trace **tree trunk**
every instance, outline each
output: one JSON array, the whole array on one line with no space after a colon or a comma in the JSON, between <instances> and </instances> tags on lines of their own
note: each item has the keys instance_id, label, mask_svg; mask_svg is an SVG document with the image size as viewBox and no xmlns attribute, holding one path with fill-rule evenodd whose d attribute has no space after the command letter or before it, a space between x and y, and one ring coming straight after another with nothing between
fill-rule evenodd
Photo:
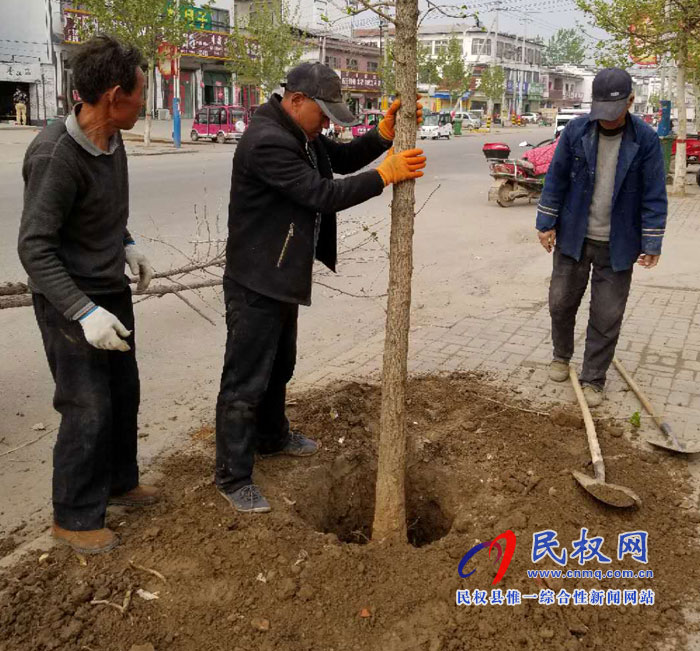
<instances>
[{"instance_id":1,"label":"tree trunk","mask_svg":"<svg viewBox=\"0 0 700 651\"><path fill-rule=\"evenodd\" d=\"M389 281L383 366L379 453L376 492L376 499L372 538L377 541L406 543L407 538L405 499L406 433L406 398L408 343L410 319L412 265L412 243L415 213L414 180L393 185ZM396 152L414 148L416 141L416 116L415 112L418 0L396 0L396 37L394 45L397 93L403 102L398 113L395 146Z\"/></svg>"},{"instance_id":2,"label":"tree trunk","mask_svg":"<svg viewBox=\"0 0 700 651\"><path fill-rule=\"evenodd\" d=\"M687 167L686 150L687 123L686 96L685 88L686 84L687 50L687 45L684 34L679 49L676 82L676 98L678 121L678 127L676 145L676 156L672 190L673 196L685 196L685 191Z\"/></svg>"},{"instance_id":3,"label":"tree trunk","mask_svg":"<svg viewBox=\"0 0 700 651\"><path fill-rule=\"evenodd\" d=\"M151 131L153 107L153 90L154 64L153 60L149 58L146 79L146 109L144 133L144 146L150 146L151 142Z\"/></svg>"}]
</instances>

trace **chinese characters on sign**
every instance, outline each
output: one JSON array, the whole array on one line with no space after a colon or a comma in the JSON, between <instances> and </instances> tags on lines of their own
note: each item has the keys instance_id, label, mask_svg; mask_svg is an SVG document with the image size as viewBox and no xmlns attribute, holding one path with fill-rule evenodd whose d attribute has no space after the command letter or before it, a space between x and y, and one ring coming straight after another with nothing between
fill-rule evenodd
<instances>
[{"instance_id":1,"label":"chinese characters on sign","mask_svg":"<svg viewBox=\"0 0 700 651\"><path fill-rule=\"evenodd\" d=\"M40 69L37 64L7 63L0 63L0 81L18 82L27 83L33 83L41 79Z\"/></svg>"},{"instance_id":2,"label":"chinese characters on sign","mask_svg":"<svg viewBox=\"0 0 700 651\"><path fill-rule=\"evenodd\" d=\"M557 532L552 530L546 530L533 533L533 540L531 560L534 564L547 557L562 567L567 564L567 552L565 548L559 551L560 545L557 539ZM581 528L579 538L572 543L573 550L570 556L572 560L577 560L579 565L584 565L588 562L595 561L599 563L611 563L612 559L601 551L605 539L601 536L588 537L588 528ZM647 549L648 533L644 531L633 531L618 534L617 560L622 560L627 556L640 563L648 564L648 553Z\"/></svg>"},{"instance_id":3,"label":"chinese characters on sign","mask_svg":"<svg viewBox=\"0 0 700 651\"><path fill-rule=\"evenodd\" d=\"M341 78L342 89L347 90L361 92L381 92L381 79L377 73L369 72L363 72L347 70L336 71Z\"/></svg>"},{"instance_id":4,"label":"chinese characters on sign","mask_svg":"<svg viewBox=\"0 0 700 651\"><path fill-rule=\"evenodd\" d=\"M193 32L188 35L186 44L181 49L181 54L211 58L223 59L227 58L227 35L222 33L210 32Z\"/></svg>"},{"instance_id":5,"label":"chinese characters on sign","mask_svg":"<svg viewBox=\"0 0 700 651\"><path fill-rule=\"evenodd\" d=\"M228 35L222 32L204 31L193 31L187 35L187 40L184 46L180 49L180 53L184 55L218 59L227 59L227 45ZM64 15L65 19L64 40L69 43L77 43L81 42L80 33L80 23L90 17L81 13L69 12L65 10ZM193 23L197 26L197 15Z\"/></svg>"},{"instance_id":6,"label":"chinese characters on sign","mask_svg":"<svg viewBox=\"0 0 700 651\"><path fill-rule=\"evenodd\" d=\"M570 592L563 588L556 592L550 589L541 589L538 593L526 594L516 589L509 589L505 591L498 589L491 589L489 597L487 590L457 590L455 597L456 605L477 606L500 606L504 605L515 606L522 604L524 600L532 600L541 605L548 606L556 604L560 606L581 605L601 606L654 605L655 601L655 592L651 589L593 589L589 590L577 589Z\"/></svg>"}]
</instances>

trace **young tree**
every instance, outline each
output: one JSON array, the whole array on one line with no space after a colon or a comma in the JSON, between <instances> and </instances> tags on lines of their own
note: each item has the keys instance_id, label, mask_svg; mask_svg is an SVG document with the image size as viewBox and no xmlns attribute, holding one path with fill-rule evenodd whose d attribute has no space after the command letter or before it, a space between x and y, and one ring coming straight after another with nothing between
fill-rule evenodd
<instances>
[{"instance_id":1,"label":"young tree","mask_svg":"<svg viewBox=\"0 0 700 651\"><path fill-rule=\"evenodd\" d=\"M405 543L407 539L405 498L406 446L406 404L408 341L410 321L411 287L413 264L413 239L415 211L415 181L407 181L393 186L390 244L390 264L382 382L382 398L380 418L380 434L375 511L372 534L372 540ZM417 53L418 0L396 0L396 36L394 45L397 95L402 99L402 106L397 115L395 150L399 151L414 148L416 140L416 117L415 104L417 71L416 67Z\"/></svg>"},{"instance_id":2,"label":"young tree","mask_svg":"<svg viewBox=\"0 0 700 651\"><path fill-rule=\"evenodd\" d=\"M493 111L493 105L502 98L505 88L505 73L502 67L498 66L489 66L482 71L480 87L481 91L488 100L491 112Z\"/></svg>"},{"instance_id":3,"label":"young tree","mask_svg":"<svg viewBox=\"0 0 700 651\"><path fill-rule=\"evenodd\" d=\"M430 45L423 44L419 43L417 57L418 82L423 84L436 85L440 83L441 79L441 71L445 61L444 52L440 51L435 57L432 56Z\"/></svg>"},{"instance_id":4,"label":"young tree","mask_svg":"<svg viewBox=\"0 0 700 651\"><path fill-rule=\"evenodd\" d=\"M618 0L610 4L606 0L576 0L579 7L588 14L593 25L606 31L612 38L598 44L599 52L609 60L642 60L652 56L669 57L676 62L677 76L675 104L678 112L678 132L673 189L673 194L684 195L687 168L685 139L687 134L686 85L688 70L692 69L695 52L700 35L700 3L681 0Z\"/></svg>"},{"instance_id":5,"label":"young tree","mask_svg":"<svg viewBox=\"0 0 700 651\"><path fill-rule=\"evenodd\" d=\"M388 95L393 95L396 91L396 78L394 54L394 41L387 39L384 46L386 49L386 56L383 56L379 64L378 71L383 87L383 92Z\"/></svg>"},{"instance_id":6,"label":"young tree","mask_svg":"<svg viewBox=\"0 0 700 651\"><path fill-rule=\"evenodd\" d=\"M147 64L146 83L146 122L144 132L144 143L149 146L153 108L153 89L154 73L158 55L158 47L163 41L179 48L185 43L188 32L195 27L185 18L188 9L193 9L194 5L188 0L181 0L179 13L170 5L162 0L80 0L80 7L90 14L80 22L79 33L82 40L99 33L112 36L125 43L132 44L140 50Z\"/></svg>"},{"instance_id":7,"label":"young tree","mask_svg":"<svg viewBox=\"0 0 700 651\"><path fill-rule=\"evenodd\" d=\"M585 40L578 30L573 29L560 28L555 34L551 36L546 46L544 53L545 63L549 65L571 64L580 65L585 61L586 53Z\"/></svg>"},{"instance_id":8,"label":"young tree","mask_svg":"<svg viewBox=\"0 0 700 651\"><path fill-rule=\"evenodd\" d=\"M462 49L462 41L453 34L449 40L445 53L442 68L442 83L450 94L453 105L462 94L465 89L467 74L467 69L465 65Z\"/></svg>"},{"instance_id":9,"label":"young tree","mask_svg":"<svg viewBox=\"0 0 700 651\"><path fill-rule=\"evenodd\" d=\"M229 69L236 74L238 80L258 86L262 89L266 98L281 84L288 70L298 63L304 51L305 39L302 33L295 27L295 16L290 14L287 4L280 0L272 0L268 2L251 2L248 15L235 25L228 43Z\"/></svg>"}]
</instances>

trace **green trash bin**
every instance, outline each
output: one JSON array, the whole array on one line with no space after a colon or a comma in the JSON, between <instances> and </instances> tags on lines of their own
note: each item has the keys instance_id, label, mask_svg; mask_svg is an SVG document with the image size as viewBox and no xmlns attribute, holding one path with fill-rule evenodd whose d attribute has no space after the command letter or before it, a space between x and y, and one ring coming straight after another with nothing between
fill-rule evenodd
<instances>
[{"instance_id":1,"label":"green trash bin","mask_svg":"<svg viewBox=\"0 0 700 651\"><path fill-rule=\"evenodd\" d=\"M667 135L659 138L661 143L663 154L664 159L665 173L667 177L673 174L673 170L670 169L670 165L672 156L672 151L673 143L676 139L676 135L672 134Z\"/></svg>"},{"instance_id":2,"label":"green trash bin","mask_svg":"<svg viewBox=\"0 0 700 651\"><path fill-rule=\"evenodd\" d=\"M462 133L462 119L460 118L456 118L453 122L453 132L455 136L460 136Z\"/></svg>"}]
</instances>

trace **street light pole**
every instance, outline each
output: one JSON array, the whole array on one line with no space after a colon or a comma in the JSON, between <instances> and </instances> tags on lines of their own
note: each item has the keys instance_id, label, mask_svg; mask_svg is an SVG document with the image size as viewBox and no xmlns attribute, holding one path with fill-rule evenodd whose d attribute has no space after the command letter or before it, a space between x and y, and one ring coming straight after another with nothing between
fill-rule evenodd
<instances>
[{"instance_id":1,"label":"street light pole","mask_svg":"<svg viewBox=\"0 0 700 651\"><path fill-rule=\"evenodd\" d=\"M178 57L174 63L174 69L173 82L174 86L173 91L173 140L175 148L181 148L181 128L180 105L180 61ZM179 0L176 0L176 13L178 22L180 18L179 12L180 8L180 4Z\"/></svg>"}]
</instances>

